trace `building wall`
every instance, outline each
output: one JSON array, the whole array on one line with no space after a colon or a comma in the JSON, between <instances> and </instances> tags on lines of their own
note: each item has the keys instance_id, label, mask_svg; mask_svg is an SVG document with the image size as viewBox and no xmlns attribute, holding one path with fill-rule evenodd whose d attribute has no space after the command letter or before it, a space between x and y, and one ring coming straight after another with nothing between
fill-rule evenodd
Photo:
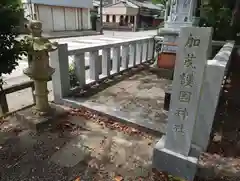
<instances>
[{"instance_id":1,"label":"building wall","mask_svg":"<svg viewBox=\"0 0 240 181\"><path fill-rule=\"evenodd\" d=\"M83 9L82 10L82 29L91 29L91 24L90 15L91 17L90 13L90 9L85 9L87 8Z\"/></svg>"},{"instance_id":2,"label":"building wall","mask_svg":"<svg viewBox=\"0 0 240 181\"><path fill-rule=\"evenodd\" d=\"M76 16L77 16L76 12L77 14L77 8L65 8L65 26L67 30L77 30L78 28L78 22Z\"/></svg>"},{"instance_id":3,"label":"building wall","mask_svg":"<svg viewBox=\"0 0 240 181\"><path fill-rule=\"evenodd\" d=\"M139 9L133 8L128 7L126 10L126 14L129 15L137 15L139 11Z\"/></svg>"},{"instance_id":4,"label":"building wall","mask_svg":"<svg viewBox=\"0 0 240 181\"><path fill-rule=\"evenodd\" d=\"M43 26L43 30L44 32L55 31L67 31L82 30L91 29L90 10L89 8L75 8L67 7L55 6L51 6L35 4L33 10L34 10L36 14L36 18L42 22ZM25 13L27 14L31 13L30 11L29 13Z\"/></svg>"},{"instance_id":5,"label":"building wall","mask_svg":"<svg viewBox=\"0 0 240 181\"><path fill-rule=\"evenodd\" d=\"M119 3L111 6L105 7L103 7L103 14L108 15L106 14L111 15L137 15L139 10L138 8L128 7L126 7L123 3Z\"/></svg>"},{"instance_id":6,"label":"building wall","mask_svg":"<svg viewBox=\"0 0 240 181\"><path fill-rule=\"evenodd\" d=\"M44 32L54 31L52 30L54 30L53 19L53 15L51 9L51 7L50 6L36 5L36 9L37 19L41 21L42 23L42 27Z\"/></svg>"},{"instance_id":7,"label":"building wall","mask_svg":"<svg viewBox=\"0 0 240 181\"><path fill-rule=\"evenodd\" d=\"M116 14L121 15L125 15L127 11L127 8L125 7L106 7L104 8L103 6L103 14L105 15L109 14L107 15L118 15Z\"/></svg>"}]
</instances>

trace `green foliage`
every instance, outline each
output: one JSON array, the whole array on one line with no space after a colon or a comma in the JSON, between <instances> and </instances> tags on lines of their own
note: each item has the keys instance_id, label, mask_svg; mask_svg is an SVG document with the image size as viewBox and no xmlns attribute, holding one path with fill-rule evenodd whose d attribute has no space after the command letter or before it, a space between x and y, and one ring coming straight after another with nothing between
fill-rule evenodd
<instances>
[{"instance_id":1,"label":"green foliage","mask_svg":"<svg viewBox=\"0 0 240 181\"><path fill-rule=\"evenodd\" d=\"M235 6L236 0L230 0L232 1L226 0L206 0L202 3L201 7L200 26L210 26L214 28L214 32L213 37L214 40L230 40L232 39L237 40L237 32L240 32L240 30L237 24L231 24L233 16L232 16Z\"/></svg>"},{"instance_id":2,"label":"green foliage","mask_svg":"<svg viewBox=\"0 0 240 181\"><path fill-rule=\"evenodd\" d=\"M71 65L70 63L69 70L70 82L70 86L73 87L77 87L79 84L77 77L75 73L75 67L73 62Z\"/></svg>"},{"instance_id":3,"label":"green foliage","mask_svg":"<svg viewBox=\"0 0 240 181\"><path fill-rule=\"evenodd\" d=\"M152 3L155 4L161 4L165 5L167 1L168 0L152 0Z\"/></svg>"},{"instance_id":4,"label":"green foliage","mask_svg":"<svg viewBox=\"0 0 240 181\"><path fill-rule=\"evenodd\" d=\"M0 76L3 74L7 73L11 73L14 68L18 65L17 60L21 57L19 56L23 53L22 48L20 42L17 41L16 38L19 34L19 31L20 21L23 16L23 10L21 6L20 0L1 0L0 3Z\"/></svg>"},{"instance_id":5,"label":"green foliage","mask_svg":"<svg viewBox=\"0 0 240 181\"><path fill-rule=\"evenodd\" d=\"M168 180L171 181L185 181L185 180L177 177L171 176L173 175L168 175Z\"/></svg>"}]
</instances>

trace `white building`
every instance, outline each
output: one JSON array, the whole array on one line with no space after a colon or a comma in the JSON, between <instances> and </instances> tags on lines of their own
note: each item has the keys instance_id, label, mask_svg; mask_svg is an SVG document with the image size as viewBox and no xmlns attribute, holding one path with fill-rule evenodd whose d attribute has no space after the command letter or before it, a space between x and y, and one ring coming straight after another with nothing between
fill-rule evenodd
<instances>
[{"instance_id":1,"label":"white building","mask_svg":"<svg viewBox=\"0 0 240 181\"><path fill-rule=\"evenodd\" d=\"M86 30L91 29L90 15L90 11L93 6L92 0L22 0L25 11L25 17L34 18L41 21L43 25L43 32L60 31L67 31L82 30Z\"/></svg>"},{"instance_id":2,"label":"white building","mask_svg":"<svg viewBox=\"0 0 240 181\"><path fill-rule=\"evenodd\" d=\"M103 22L104 28L113 29L131 30L135 31L139 28L143 28L156 27L163 21L164 17L164 11L163 7L155 5L150 2L141 2L134 0L113 0L117 3L107 5L103 7ZM157 17L161 17L162 18L157 18Z\"/></svg>"}]
</instances>

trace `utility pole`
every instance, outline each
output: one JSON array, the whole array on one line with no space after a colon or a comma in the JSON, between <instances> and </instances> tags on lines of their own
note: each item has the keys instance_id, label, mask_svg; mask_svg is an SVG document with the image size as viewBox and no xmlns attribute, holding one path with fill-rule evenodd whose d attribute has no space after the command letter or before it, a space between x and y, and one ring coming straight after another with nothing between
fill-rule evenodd
<instances>
[{"instance_id":1,"label":"utility pole","mask_svg":"<svg viewBox=\"0 0 240 181\"><path fill-rule=\"evenodd\" d=\"M103 8L103 0L100 0L100 33L103 34L103 16L102 12Z\"/></svg>"},{"instance_id":2,"label":"utility pole","mask_svg":"<svg viewBox=\"0 0 240 181\"><path fill-rule=\"evenodd\" d=\"M34 18L32 6L32 0L30 0L29 3L30 9L31 17L32 21Z\"/></svg>"}]
</instances>

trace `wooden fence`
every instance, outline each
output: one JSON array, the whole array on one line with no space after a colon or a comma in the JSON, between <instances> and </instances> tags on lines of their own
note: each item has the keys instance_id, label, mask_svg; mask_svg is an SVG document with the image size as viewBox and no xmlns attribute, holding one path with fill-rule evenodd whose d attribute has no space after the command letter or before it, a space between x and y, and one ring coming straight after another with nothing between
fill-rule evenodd
<instances>
[{"instance_id":1,"label":"wooden fence","mask_svg":"<svg viewBox=\"0 0 240 181\"><path fill-rule=\"evenodd\" d=\"M24 89L31 88L34 102L33 104L35 104L34 90L35 90L34 86L34 82L32 81L28 81L18 84L13 85L9 87L5 88L1 90L0 91L0 116L2 116L9 112L9 109L6 96L8 94L16 92Z\"/></svg>"}]
</instances>

